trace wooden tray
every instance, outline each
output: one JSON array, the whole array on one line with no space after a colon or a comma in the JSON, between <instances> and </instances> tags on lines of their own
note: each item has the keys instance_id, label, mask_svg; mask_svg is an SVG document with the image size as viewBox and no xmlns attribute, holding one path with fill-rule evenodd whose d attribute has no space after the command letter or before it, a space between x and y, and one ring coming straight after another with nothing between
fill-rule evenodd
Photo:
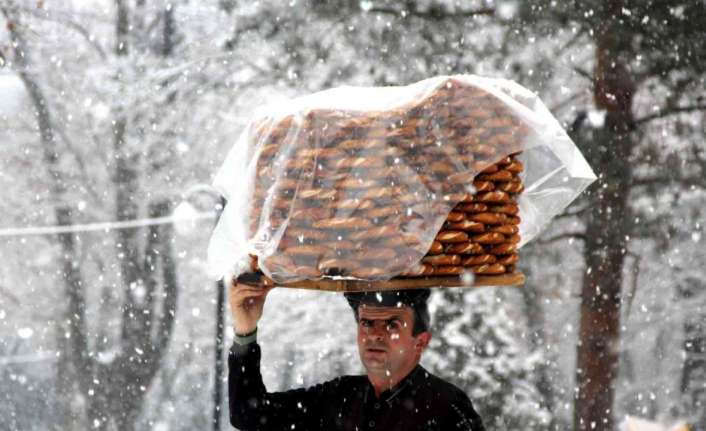
<instances>
[{"instance_id":1,"label":"wooden tray","mask_svg":"<svg viewBox=\"0 0 706 431\"><path fill-rule=\"evenodd\" d=\"M396 278L388 281L376 281L333 279L328 278L316 280L307 280L276 285L280 287L327 291L343 292L397 290L434 287L470 287L493 286L519 286L524 284L526 276L518 271L510 274L496 275L479 275L475 276L473 284L465 284L460 276L444 276ZM238 277L238 283L251 285L274 286L273 280L263 274L251 273L245 273Z\"/></svg>"}]
</instances>

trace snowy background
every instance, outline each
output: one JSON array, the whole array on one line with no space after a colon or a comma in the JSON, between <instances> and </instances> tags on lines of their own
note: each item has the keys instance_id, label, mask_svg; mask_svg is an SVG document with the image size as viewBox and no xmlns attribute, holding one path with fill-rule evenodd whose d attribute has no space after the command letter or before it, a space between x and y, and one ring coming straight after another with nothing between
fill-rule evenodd
<instances>
[{"instance_id":1,"label":"snowy background","mask_svg":"<svg viewBox=\"0 0 706 431\"><path fill-rule=\"evenodd\" d=\"M170 223L139 227L90 229L91 224L171 217L182 201L198 212L213 212L216 199L203 192L256 106L340 85L403 85L440 74L468 73L512 79L537 93L582 149L600 179L538 238L522 249L520 266L529 279L523 288L453 289L431 296L435 339L422 364L467 391L490 429L525 430L615 429L628 414L668 425L684 420L698 431L706 430L706 256L703 245L706 201L706 5L700 0L645 2L587 0L571 7L545 0L394 1L80 0L0 0L0 349L0 430L154 429L160 431L210 429L213 405L216 286L206 275L206 248L214 220L205 218L174 229ZM352 315L341 295L277 289L269 296L259 333L266 385L272 390L308 385L345 373L360 373ZM578 388L588 372L577 366L577 353L589 340L588 359L616 364L599 393L612 399L609 413L591 412ZM581 334L580 317L591 302L617 325L615 334L598 325ZM71 234L36 228L77 224ZM227 321L226 346L233 336Z\"/></svg>"}]
</instances>

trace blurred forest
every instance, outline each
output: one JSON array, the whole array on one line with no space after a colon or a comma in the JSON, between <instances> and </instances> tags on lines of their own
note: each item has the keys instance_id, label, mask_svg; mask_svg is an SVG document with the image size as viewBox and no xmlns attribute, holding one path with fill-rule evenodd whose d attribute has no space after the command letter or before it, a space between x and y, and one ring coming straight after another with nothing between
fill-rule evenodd
<instances>
[{"instance_id":1,"label":"blurred forest","mask_svg":"<svg viewBox=\"0 0 706 431\"><path fill-rule=\"evenodd\" d=\"M703 240L706 203L706 3L701 0L467 0L386 1L90 0L0 0L0 259L0 430L188 430L212 427L217 284L206 276L206 248L214 220L206 218L182 229L169 223L134 225L130 221L170 217L184 200L201 212L213 212L219 201L203 192L256 107L339 85L405 85L436 75L473 74L511 79L536 92L572 137L600 178L538 238L522 249L520 265L529 280L523 288L450 289L431 296L435 340L421 363L467 391L490 430L614 430L628 414L666 424L686 421L694 431L706 431L706 253ZM263 351L263 375L270 390L308 385L346 373L360 373L352 314L340 295L280 289L271 293L259 335ZM118 228L35 231L29 227L82 225L99 222L126 222ZM226 323L226 346L234 335ZM228 429L226 411L222 411L222 429Z\"/></svg>"}]
</instances>

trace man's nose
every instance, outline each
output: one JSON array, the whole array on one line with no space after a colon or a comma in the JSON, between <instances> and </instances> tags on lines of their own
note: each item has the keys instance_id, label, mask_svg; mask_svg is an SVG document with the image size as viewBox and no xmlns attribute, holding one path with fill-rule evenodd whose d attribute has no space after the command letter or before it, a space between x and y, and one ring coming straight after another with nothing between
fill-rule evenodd
<instances>
[{"instance_id":1,"label":"man's nose","mask_svg":"<svg viewBox=\"0 0 706 431\"><path fill-rule=\"evenodd\" d=\"M383 339L387 334L387 329L385 323L381 324L376 322L376 324L372 325L368 328L368 335L377 339Z\"/></svg>"}]
</instances>

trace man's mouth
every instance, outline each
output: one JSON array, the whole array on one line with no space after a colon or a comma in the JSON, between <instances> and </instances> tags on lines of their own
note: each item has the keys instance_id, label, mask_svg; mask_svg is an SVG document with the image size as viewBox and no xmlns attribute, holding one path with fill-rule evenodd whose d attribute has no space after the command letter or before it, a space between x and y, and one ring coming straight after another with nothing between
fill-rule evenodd
<instances>
[{"instance_id":1,"label":"man's mouth","mask_svg":"<svg viewBox=\"0 0 706 431\"><path fill-rule=\"evenodd\" d=\"M387 351L381 348L367 348L366 350L370 352L379 353L384 353Z\"/></svg>"}]
</instances>

